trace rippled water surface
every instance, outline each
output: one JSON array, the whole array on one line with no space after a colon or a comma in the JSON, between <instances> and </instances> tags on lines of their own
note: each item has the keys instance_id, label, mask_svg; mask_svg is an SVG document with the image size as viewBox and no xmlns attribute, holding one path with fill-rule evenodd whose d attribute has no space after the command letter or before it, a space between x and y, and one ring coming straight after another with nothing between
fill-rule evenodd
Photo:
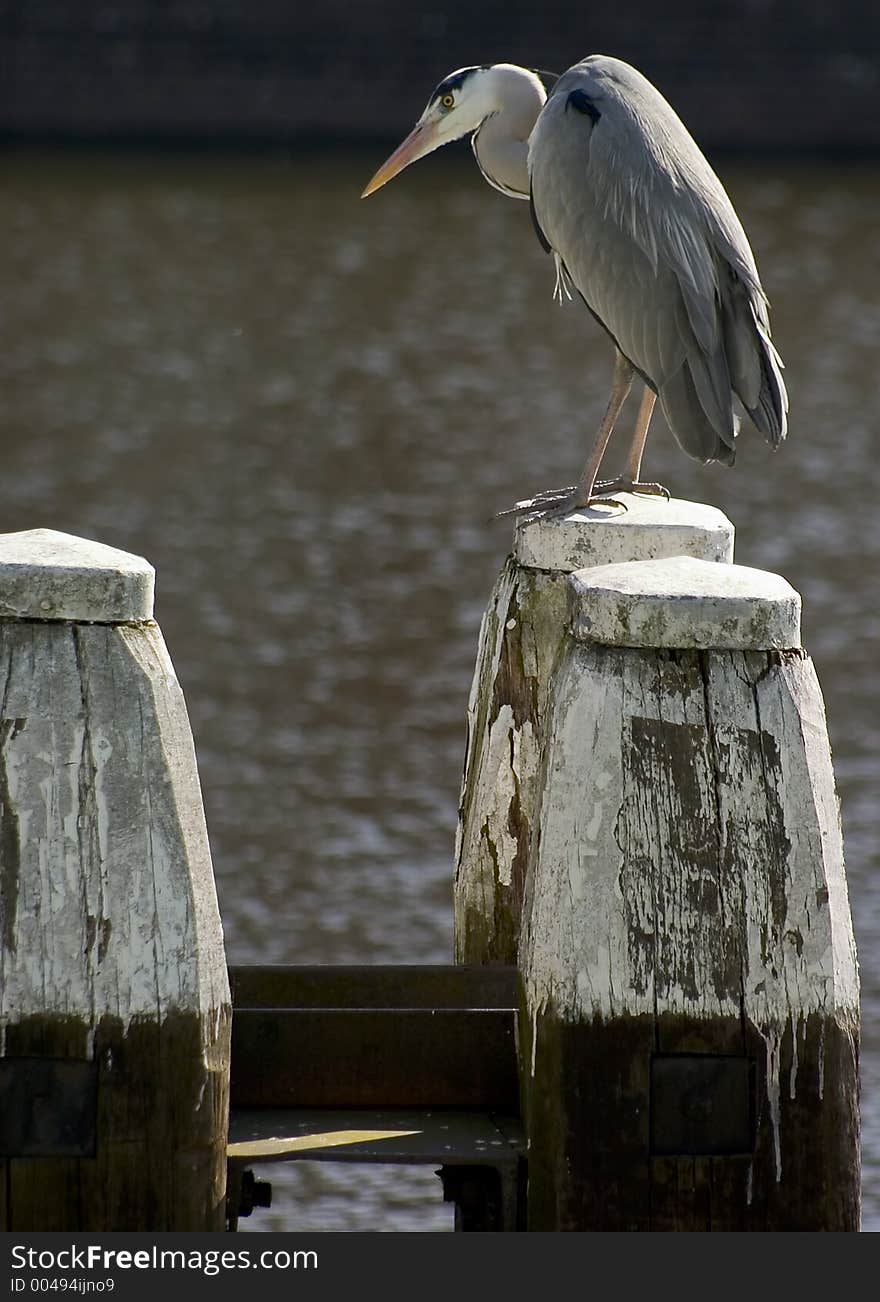
<instances>
[{"instance_id":1,"label":"rippled water surface","mask_svg":"<svg viewBox=\"0 0 880 1302\"><path fill-rule=\"evenodd\" d=\"M380 159L367 155L249 160L14 156L6 160L1 208L3 452L0 530L52 526L146 555L157 567L157 613L187 697L195 736L230 962L429 963L451 960L451 867L466 706L481 611L512 534L492 513L532 490L572 481L604 406L611 374L611 346L583 309L553 305L551 265L534 239L526 207L487 189L466 153L446 151L363 204L356 196ZM844 820L850 892L862 972L864 1229L880 1230L880 897L878 863L880 561L880 247L876 238L880 171L721 164L719 168L749 232L769 295L792 402L790 442L776 455L747 434L735 469L700 468L679 452L657 417L645 469L684 496L719 505L736 523L738 561L782 572L804 595L804 637L824 689ZM431 1170L304 1165L272 1170L276 1207L241 1224L243 1229L449 1230L452 1220Z\"/></svg>"}]
</instances>

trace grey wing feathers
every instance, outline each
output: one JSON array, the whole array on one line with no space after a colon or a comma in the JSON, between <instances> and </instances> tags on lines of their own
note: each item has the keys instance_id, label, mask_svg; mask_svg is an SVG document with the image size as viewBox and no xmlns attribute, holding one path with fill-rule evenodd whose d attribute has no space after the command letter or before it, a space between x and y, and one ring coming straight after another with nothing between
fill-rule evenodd
<instances>
[{"instance_id":1,"label":"grey wing feathers","mask_svg":"<svg viewBox=\"0 0 880 1302\"><path fill-rule=\"evenodd\" d=\"M557 130L533 134L533 180L544 185L532 200L549 244L562 256L579 289L631 361L655 386L668 423L683 449L696 459L732 462L737 431L732 399L735 393L761 433L773 447L785 437L787 403L781 361L771 341L766 300L747 238L723 187L669 104L640 74L617 61L596 55L561 78L542 117L555 118ZM593 125L580 113L564 113L564 99L579 85L587 85L600 113ZM554 151L553 180L565 186L557 222L545 218L551 168L541 168L540 152Z\"/></svg>"},{"instance_id":2,"label":"grey wing feathers","mask_svg":"<svg viewBox=\"0 0 880 1302\"><path fill-rule=\"evenodd\" d=\"M659 329L675 331L684 354L675 372L654 375L667 421L686 452L701 460L733 461L737 425L731 398L735 393L766 440L774 447L785 437L787 401L779 357L770 339L766 302L749 245L727 197L707 165L702 166L686 189L664 170L653 174L654 185L637 187L629 206L629 225L633 238L658 272L667 267L674 276L673 302L663 303ZM598 145L601 132L594 133L593 144Z\"/></svg>"}]
</instances>

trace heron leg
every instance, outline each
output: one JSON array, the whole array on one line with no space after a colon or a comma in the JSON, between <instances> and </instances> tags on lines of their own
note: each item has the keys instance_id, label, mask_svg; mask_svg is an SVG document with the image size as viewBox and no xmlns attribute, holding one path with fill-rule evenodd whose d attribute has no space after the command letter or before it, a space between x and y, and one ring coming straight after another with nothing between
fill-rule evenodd
<instances>
[{"instance_id":1,"label":"heron leg","mask_svg":"<svg viewBox=\"0 0 880 1302\"><path fill-rule=\"evenodd\" d=\"M594 491L605 493L625 491L670 497L669 491L659 483L639 481L639 475L650 423L656 400L656 393L646 384L638 413L633 436L623 474L615 479L600 481L594 485Z\"/></svg>"},{"instance_id":2,"label":"heron leg","mask_svg":"<svg viewBox=\"0 0 880 1302\"><path fill-rule=\"evenodd\" d=\"M599 498L594 495L596 476L620 411L631 387L634 371L632 365L619 350L616 352L611 395L591 451L577 484L566 488L542 492L506 511L498 514L528 513L548 518L558 518L594 503L605 505L625 505L604 496Z\"/></svg>"}]
</instances>

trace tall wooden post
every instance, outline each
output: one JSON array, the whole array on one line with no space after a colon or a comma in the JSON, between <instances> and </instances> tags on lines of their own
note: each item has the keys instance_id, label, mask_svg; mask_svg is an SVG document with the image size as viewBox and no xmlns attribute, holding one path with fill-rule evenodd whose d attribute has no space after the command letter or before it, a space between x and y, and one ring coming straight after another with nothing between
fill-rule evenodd
<instances>
[{"instance_id":1,"label":"tall wooden post","mask_svg":"<svg viewBox=\"0 0 880 1302\"><path fill-rule=\"evenodd\" d=\"M0 1228L9 1231L223 1230L231 1009L222 934L191 733L181 691L153 613L153 568L138 557L51 530L0 536Z\"/></svg>"},{"instance_id":2,"label":"tall wooden post","mask_svg":"<svg viewBox=\"0 0 880 1302\"><path fill-rule=\"evenodd\" d=\"M455 897L455 956L458 963L516 963L526 865L530 850L535 796L550 681L565 634L568 578L571 572L589 566L680 555L721 562L733 561L733 526L723 513L703 504L622 494L627 510L601 506L559 521L524 520L517 526L514 550L499 576L484 617L468 711L468 735L456 848Z\"/></svg>"},{"instance_id":3,"label":"tall wooden post","mask_svg":"<svg viewBox=\"0 0 880 1302\"><path fill-rule=\"evenodd\" d=\"M529 1228L535 1230L857 1230L859 1226L858 1056L859 988L837 803L820 688L799 637L800 598L783 579L760 571L679 558L584 569L570 579L571 621L548 702L519 953L522 986L521 1073L529 1140Z\"/></svg>"}]
</instances>

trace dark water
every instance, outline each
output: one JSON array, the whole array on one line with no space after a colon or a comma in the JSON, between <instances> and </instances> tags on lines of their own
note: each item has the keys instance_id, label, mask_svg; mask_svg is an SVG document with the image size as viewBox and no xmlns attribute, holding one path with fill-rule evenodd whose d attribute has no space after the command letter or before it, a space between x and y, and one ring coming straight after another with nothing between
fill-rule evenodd
<instances>
[{"instance_id":1,"label":"dark water","mask_svg":"<svg viewBox=\"0 0 880 1302\"><path fill-rule=\"evenodd\" d=\"M512 531L491 514L531 490L572 480L608 395L611 349L582 309L553 305L551 266L535 241L525 207L488 190L465 153L428 160L365 204L356 196L380 159L364 155L292 160L106 159L36 155L8 157L0 200L2 456L0 530L52 526L146 555L157 567L157 613L191 709L230 962L447 962L451 956L451 868L465 713L480 615ZM877 699L880 397L880 169L722 165L720 169L752 239L768 292L792 401L790 442L777 455L745 436L736 469L702 468L684 459L657 418L645 469L682 495L719 505L737 525L737 560L783 573L804 595L804 635L825 692L844 822L850 890L862 971L864 1229L880 1230L880 857L877 852L880 721ZM452 1224L431 1171L308 1165L272 1170L277 1205L241 1228L443 1230Z\"/></svg>"}]
</instances>

